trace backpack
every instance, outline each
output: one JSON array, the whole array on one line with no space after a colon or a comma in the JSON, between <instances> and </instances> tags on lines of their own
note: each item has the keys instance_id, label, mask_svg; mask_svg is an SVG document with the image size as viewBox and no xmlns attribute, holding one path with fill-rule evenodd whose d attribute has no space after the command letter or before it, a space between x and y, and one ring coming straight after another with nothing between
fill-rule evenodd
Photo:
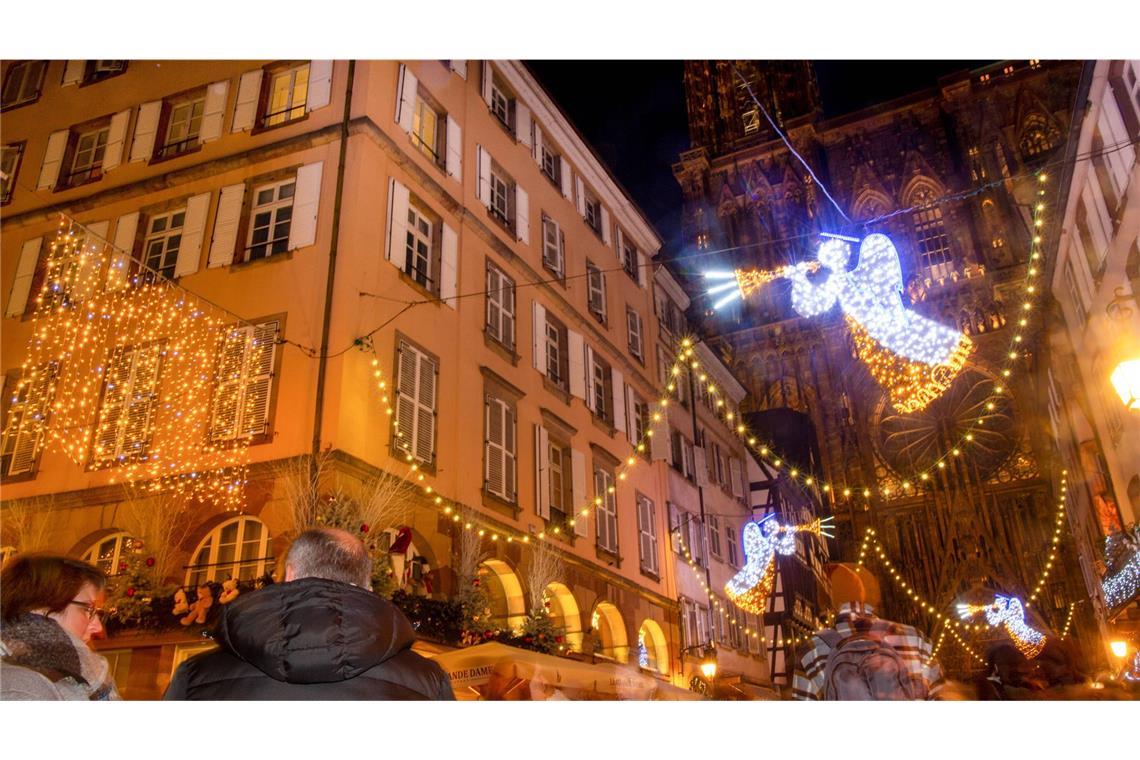
<instances>
[{"instance_id":1,"label":"backpack","mask_svg":"<svg viewBox=\"0 0 1140 760\"><path fill-rule=\"evenodd\" d=\"M925 689L909 677L909 673L898 652L880 636L865 631L843 637L833 630L817 634L831 649L825 668L823 700L872 700L877 701L926 699Z\"/></svg>"}]
</instances>

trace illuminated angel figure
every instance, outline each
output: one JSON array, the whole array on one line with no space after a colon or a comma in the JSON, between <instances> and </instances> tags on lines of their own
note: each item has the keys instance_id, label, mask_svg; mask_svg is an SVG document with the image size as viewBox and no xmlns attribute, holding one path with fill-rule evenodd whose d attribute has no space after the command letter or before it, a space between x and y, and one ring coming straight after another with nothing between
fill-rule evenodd
<instances>
[{"instance_id":1,"label":"illuminated angel figure","mask_svg":"<svg viewBox=\"0 0 1140 760\"><path fill-rule=\"evenodd\" d=\"M903 283L898 253L890 238L881 234L872 234L861 240L858 264L854 269L847 270L850 253L849 239L829 235L820 247L815 262L803 262L774 271L738 270L733 274L739 290L721 299L717 307L736 297L747 297L762 284L780 278L792 280L792 305L798 313L806 317L818 316L828 311L838 302L843 311L860 359L867 364L873 376L889 392L894 409L903 414L923 408L942 393L962 368L973 346L969 336L928 319L906 307L901 298ZM828 271L825 279L814 281L807 276L822 267ZM709 293L719 292L728 284L710 288ZM710 279L724 279L722 274L708 273Z\"/></svg>"},{"instance_id":2,"label":"illuminated angel figure","mask_svg":"<svg viewBox=\"0 0 1140 760\"><path fill-rule=\"evenodd\" d=\"M742 543L746 559L744 566L725 586L726 595L740 608L755 614L763 614L765 610L765 600L772 592L776 577L775 557L777 552L786 556L796 551L795 534L801 532L833 537L829 531L832 518L817 519L808 524L795 526L783 526L777 522L774 515L769 515L758 522L746 522L742 532Z\"/></svg>"},{"instance_id":3,"label":"illuminated angel figure","mask_svg":"<svg viewBox=\"0 0 1140 760\"><path fill-rule=\"evenodd\" d=\"M1021 601L1015 597L1006 597L998 595L990 605L976 605L958 604L958 615L963 619L968 619L983 611L990 626L1002 626L1017 648L1027 659L1032 659L1039 655L1045 646L1046 636L1027 624L1025 620L1025 612Z\"/></svg>"}]
</instances>

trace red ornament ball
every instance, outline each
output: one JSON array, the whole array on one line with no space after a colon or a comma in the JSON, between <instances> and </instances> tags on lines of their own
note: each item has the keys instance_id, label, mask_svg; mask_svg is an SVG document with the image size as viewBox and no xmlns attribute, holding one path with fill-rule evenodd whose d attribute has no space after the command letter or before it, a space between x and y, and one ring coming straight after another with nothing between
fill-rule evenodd
<instances>
[{"instance_id":1,"label":"red ornament ball","mask_svg":"<svg viewBox=\"0 0 1140 760\"><path fill-rule=\"evenodd\" d=\"M119 564L119 569L120 571L124 571L128 568L128 563L125 561L121 561Z\"/></svg>"},{"instance_id":2,"label":"red ornament ball","mask_svg":"<svg viewBox=\"0 0 1140 760\"><path fill-rule=\"evenodd\" d=\"M153 557L148 557L145 562L146 566L149 567L153 567L155 564L155 558Z\"/></svg>"},{"instance_id":3,"label":"red ornament ball","mask_svg":"<svg viewBox=\"0 0 1140 760\"><path fill-rule=\"evenodd\" d=\"M560 644L563 642L563 638L561 635L557 635L556 637L555 635L555 642Z\"/></svg>"},{"instance_id":4,"label":"red ornament ball","mask_svg":"<svg viewBox=\"0 0 1140 760\"><path fill-rule=\"evenodd\" d=\"M369 527L367 523L360 525L360 532L365 533L369 532Z\"/></svg>"},{"instance_id":5,"label":"red ornament ball","mask_svg":"<svg viewBox=\"0 0 1140 760\"><path fill-rule=\"evenodd\" d=\"M126 590L126 595L129 597L133 597L136 593L136 589L133 587L128 587Z\"/></svg>"}]
</instances>

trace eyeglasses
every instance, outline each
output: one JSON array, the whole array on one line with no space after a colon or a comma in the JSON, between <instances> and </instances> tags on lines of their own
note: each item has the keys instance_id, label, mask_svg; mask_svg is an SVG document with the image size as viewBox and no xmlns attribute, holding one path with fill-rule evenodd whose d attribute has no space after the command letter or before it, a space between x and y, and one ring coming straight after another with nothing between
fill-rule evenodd
<instances>
[{"instance_id":1,"label":"eyeglasses","mask_svg":"<svg viewBox=\"0 0 1140 760\"><path fill-rule=\"evenodd\" d=\"M105 612L104 609L96 607L94 604L88 602L76 601L72 601L68 603L83 608L87 616L88 620L93 620L101 616Z\"/></svg>"}]
</instances>

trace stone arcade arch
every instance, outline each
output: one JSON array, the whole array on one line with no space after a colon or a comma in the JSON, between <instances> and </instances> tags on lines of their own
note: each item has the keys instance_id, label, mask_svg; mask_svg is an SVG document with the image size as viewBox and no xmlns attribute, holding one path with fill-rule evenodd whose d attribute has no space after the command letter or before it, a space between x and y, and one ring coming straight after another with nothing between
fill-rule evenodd
<instances>
[{"instance_id":1,"label":"stone arcade arch","mask_svg":"<svg viewBox=\"0 0 1140 760\"><path fill-rule=\"evenodd\" d=\"M558 582L551 582L544 591L544 598L549 604L550 614L554 623L564 629L564 636L568 650L580 652L582 648L582 641L583 637L580 611L574 596L567 586Z\"/></svg>"},{"instance_id":2,"label":"stone arcade arch","mask_svg":"<svg viewBox=\"0 0 1140 760\"><path fill-rule=\"evenodd\" d=\"M629 658L629 644L624 621L618 608L611 603L602 601L597 604L591 616L591 621L600 650L596 653L621 663L627 663Z\"/></svg>"},{"instance_id":3,"label":"stone arcade arch","mask_svg":"<svg viewBox=\"0 0 1140 760\"><path fill-rule=\"evenodd\" d=\"M641 625L638 635L638 646L639 666L663 675L668 675L669 669L669 653L667 641L663 631L656 621L645 619Z\"/></svg>"},{"instance_id":4,"label":"stone arcade arch","mask_svg":"<svg viewBox=\"0 0 1140 760\"><path fill-rule=\"evenodd\" d=\"M490 604L492 622L496 625L512 630L518 630L523 624L526 614L526 605L521 583L516 573L506 562L496 559L488 559L480 563L478 574L485 588Z\"/></svg>"}]
</instances>

